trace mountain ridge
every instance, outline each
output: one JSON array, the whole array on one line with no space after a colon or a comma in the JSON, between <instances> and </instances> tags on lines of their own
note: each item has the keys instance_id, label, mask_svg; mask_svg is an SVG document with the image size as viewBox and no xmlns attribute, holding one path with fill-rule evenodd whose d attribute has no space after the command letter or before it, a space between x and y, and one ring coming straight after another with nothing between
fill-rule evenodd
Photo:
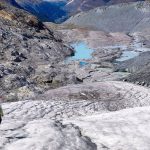
<instances>
[{"instance_id":1,"label":"mountain ridge","mask_svg":"<svg viewBox=\"0 0 150 150\"><path fill-rule=\"evenodd\" d=\"M25 0L7 0L5 1L19 8L25 9L25 10L30 12L37 16L37 17L43 21L48 21L58 23L60 23L66 20L71 16L74 14L79 13L77 12L87 11L96 7L106 5L110 5L125 2L134 2L138 0L126 0L122 1L116 0L118 1L112 0L94 0L96 1L90 0L74 0L70 1L66 0L51 0L47 1L43 0L31 0L33 1Z\"/></svg>"},{"instance_id":2,"label":"mountain ridge","mask_svg":"<svg viewBox=\"0 0 150 150\"><path fill-rule=\"evenodd\" d=\"M148 20L147 22L147 26L146 26L146 22L144 20L150 18L150 3L148 2L129 2L131 3L126 3L108 6L104 6L93 9L86 12L82 12L69 18L64 24L71 24L76 26L83 27L96 30L100 30L108 32L129 32L135 29L137 30L144 29L143 27L140 26L150 27L149 26ZM90 16L94 16L93 17L89 19ZM140 25L139 27L137 26Z\"/></svg>"}]
</instances>

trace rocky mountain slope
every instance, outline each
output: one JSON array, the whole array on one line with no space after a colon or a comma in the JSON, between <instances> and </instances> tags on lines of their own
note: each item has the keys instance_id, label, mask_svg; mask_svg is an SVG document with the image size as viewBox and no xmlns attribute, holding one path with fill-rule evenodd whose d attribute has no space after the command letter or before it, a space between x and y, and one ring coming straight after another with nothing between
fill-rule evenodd
<instances>
[{"instance_id":1,"label":"rocky mountain slope","mask_svg":"<svg viewBox=\"0 0 150 150\"><path fill-rule=\"evenodd\" d=\"M57 34L51 30L46 28L37 18L28 13L24 11L4 4L0 4L0 85L1 83L0 92L1 94L6 96L8 99L13 100L13 99L17 100L19 96L17 93L24 94L20 98L25 95L30 97L34 96L34 93L38 93L42 92L43 87L46 88L54 87L58 84L63 84L62 81L67 81L72 77L68 77L68 79L65 79L69 71L62 70L57 64L73 53L73 50L70 48L61 40ZM56 82L52 80L59 75L59 76ZM61 72L65 72L61 75ZM5 94L8 92L10 94Z\"/></svg>"},{"instance_id":2,"label":"rocky mountain slope","mask_svg":"<svg viewBox=\"0 0 150 150\"><path fill-rule=\"evenodd\" d=\"M126 32L139 31L148 28L149 30L150 22L150 3L148 2L139 2L135 3L121 4L109 6L96 8L91 10L87 12L83 12L76 15L72 17L65 22L66 24L70 24L85 28L86 27L90 29L99 30L109 32Z\"/></svg>"},{"instance_id":3,"label":"rocky mountain slope","mask_svg":"<svg viewBox=\"0 0 150 150\"><path fill-rule=\"evenodd\" d=\"M68 17L68 11L64 9L64 8L66 4L66 2L64 1L52 1L36 0L8 0L7 2L12 5L19 8L23 9L31 13L39 18L40 20L45 21L49 21L58 23L64 21L62 20L66 20Z\"/></svg>"}]
</instances>

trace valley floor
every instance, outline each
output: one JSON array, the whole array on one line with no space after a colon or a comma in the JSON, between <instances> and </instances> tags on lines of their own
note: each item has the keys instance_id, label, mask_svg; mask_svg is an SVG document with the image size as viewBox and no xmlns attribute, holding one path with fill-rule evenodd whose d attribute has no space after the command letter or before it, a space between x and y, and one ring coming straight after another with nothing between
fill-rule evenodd
<instances>
[{"instance_id":1,"label":"valley floor","mask_svg":"<svg viewBox=\"0 0 150 150\"><path fill-rule=\"evenodd\" d=\"M86 28L68 26L64 24L55 26L58 33L51 30L53 24L40 22L33 16L22 10L8 6L2 8L0 21L1 27L0 32L2 33L0 46L3 52L0 55L0 92L5 102L1 104L4 111L4 115L2 123L0 126L0 150L150 150L150 135L149 131L150 125L150 43L150 36L149 20L147 20L146 29L130 32L111 32L99 31ZM149 10L141 9L138 4L138 9L134 8L135 12L139 9L144 12L140 16ZM19 19L14 21L13 17L20 12ZM136 25L135 29L142 29L139 27ZM111 10L116 6L110 6ZM145 20L140 20L142 24ZM88 54L83 57L84 53ZM122 4L120 8L125 6Z\"/></svg>"},{"instance_id":2,"label":"valley floor","mask_svg":"<svg viewBox=\"0 0 150 150\"><path fill-rule=\"evenodd\" d=\"M150 144L150 136L149 132L150 122L150 90L144 82L140 85L116 80L124 80L132 72L114 71L112 60L116 59L122 56L122 53L129 48L140 53L137 48L139 48L141 44L134 39L133 41L127 36L124 35L127 43L119 47L111 46L100 48L100 45L94 50L92 58L65 62L60 65L75 73L77 78L83 82L82 84L71 84L54 89L45 91L45 93L34 98L28 100L8 103L4 103L2 106L4 110L4 116L2 124L0 126L0 149L5 150L60 150L130 150L149 150ZM84 66L80 66L81 62L85 62ZM125 42L124 38L118 42ZM143 50L149 50L149 48L143 48ZM132 59L139 56L134 56ZM99 63L98 60L102 60Z\"/></svg>"}]
</instances>

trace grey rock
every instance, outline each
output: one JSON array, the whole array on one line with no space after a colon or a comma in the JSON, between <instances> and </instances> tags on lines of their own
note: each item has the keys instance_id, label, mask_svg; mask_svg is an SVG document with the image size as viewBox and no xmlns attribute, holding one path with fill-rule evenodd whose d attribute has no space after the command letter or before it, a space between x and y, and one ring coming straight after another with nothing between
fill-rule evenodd
<instances>
[{"instance_id":1,"label":"grey rock","mask_svg":"<svg viewBox=\"0 0 150 150\"><path fill-rule=\"evenodd\" d=\"M81 27L86 27L90 29L106 31L107 32L124 32L139 31L144 30L150 26L150 20L149 22L150 16L150 6L149 2L136 2L134 3L120 4L116 5L101 7L96 8L86 12L82 12L68 19L65 23L66 24L75 25Z\"/></svg>"},{"instance_id":2,"label":"grey rock","mask_svg":"<svg viewBox=\"0 0 150 150\"><path fill-rule=\"evenodd\" d=\"M30 14L25 11L15 8L6 4L3 4L2 11L0 11L0 81L1 85L0 91L1 95L6 95L6 93L14 93L16 96L19 91L17 90L22 87L29 88L28 90L36 93L36 88L40 87L44 90L56 87L52 80L55 77L54 72L57 74L62 75L61 80L62 85L56 85L59 86L69 83L71 79L66 78L66 76L70 76L68 70L66 74L58 64L62 62L66 58L74 53L73 49L71 48L65 43L59 37L53 30L49 29L41 22L34 16ZM53 65L55 69L48 67ZM50 85L44 85L47 81ZM35 80L36 76L40 79ZM42 88L40 85L42 82Z\"/></svg>"}]
</instances>

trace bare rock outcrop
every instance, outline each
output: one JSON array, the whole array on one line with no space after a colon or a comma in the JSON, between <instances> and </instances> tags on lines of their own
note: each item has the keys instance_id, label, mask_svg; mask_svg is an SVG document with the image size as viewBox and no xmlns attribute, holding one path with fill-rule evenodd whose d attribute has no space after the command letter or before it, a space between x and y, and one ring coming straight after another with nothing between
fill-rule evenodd
<instances>
[{"instance_id":1,"label":"bare rock outcrop","mask_svg":"<svg viewBox=\"0 0 150 150\"><path fill-rule=\"evenodd\" d=\"M6 95L10 97L13 95L14 98L8 98L11 100L20 99L17 94L21 92L20 90L18 91L19 88L26 87L30 93L33 93L32 97L34 97L34 94L41 92L46 88L53 88L57 86L56 83L53 86L53 78L58 74L64 76L68 74L64 71L62 73L61 67L59 67L58 63L64 60L68 56L72 55L74 52L71 48L64 43L54 31L45 27L42 22L41 22L34 16L30 14L25 11L15 8L6 4L0 3L0 81L1 85L0 90L1 95L5 95L5 98L8 99ZM63 85L63 81L67 82L66 78L62 77L60 81ZM24 98L29 96L24 94L29 92L23 92ZM72 81L72 78L67 79ZM10 94L5 94L8 92Z\"/></svg>"}]
</instances>

